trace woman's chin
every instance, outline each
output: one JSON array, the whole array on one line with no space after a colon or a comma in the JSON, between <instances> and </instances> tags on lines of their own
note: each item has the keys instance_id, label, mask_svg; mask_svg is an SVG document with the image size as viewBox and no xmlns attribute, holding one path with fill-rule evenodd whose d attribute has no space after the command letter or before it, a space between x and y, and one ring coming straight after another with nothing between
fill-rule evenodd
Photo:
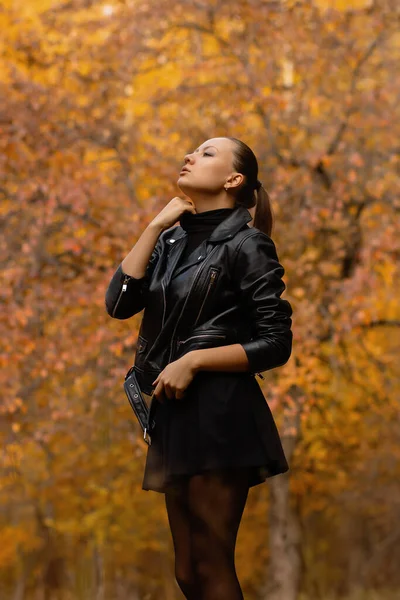
<instances>
[{"instance_id":1,"label":"woman's chin","mask_svg":"<svg viewBox=\"0 0 400 600\"><path fill-rule=\"evenodd\" d=\"M178 187L183 191L187 190L185 189L190 189L190 187L184 179L184 176L182 176L178 178L177 183Z\"/></svg>"}]
</instances>

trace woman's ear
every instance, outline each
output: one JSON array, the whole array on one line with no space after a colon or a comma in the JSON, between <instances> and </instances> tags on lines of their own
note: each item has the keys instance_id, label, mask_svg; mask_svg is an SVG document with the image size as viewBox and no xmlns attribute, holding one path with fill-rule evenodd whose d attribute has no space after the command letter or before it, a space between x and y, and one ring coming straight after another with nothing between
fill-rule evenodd
<instances>
[{"instance_id":1,"label":"woman's ear","mask_svg":"<svg viewBox=\"0 0 400 600\"><path fill-rule=\"evenodd\" d=\"M235 172L229 176L228 181L230 183L230 187L233 188L237 188L242 185L244 181L244 177L241 173Z\"/></svg>"}]
</instances>

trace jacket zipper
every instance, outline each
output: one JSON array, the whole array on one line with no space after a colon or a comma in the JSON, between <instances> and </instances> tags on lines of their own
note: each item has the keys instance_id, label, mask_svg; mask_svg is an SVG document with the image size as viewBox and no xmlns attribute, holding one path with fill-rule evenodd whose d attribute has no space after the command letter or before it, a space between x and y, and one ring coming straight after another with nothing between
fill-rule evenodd
<instances>
[{"instance_id":1,"label":"jacket zipper","mask_svg":"<svg viewBox=\"0 0 400 600\"><path fill-rule=\"evenodd\" d=\"M164 304L162 322L162 329L164 326L165 317L166 309L166 297L165 288L163 280L161 280L161 282L163 293L163 300Z\"/></svg>"},{"instance_id":2,"label":"jacket zipper","mask_svg":"<svg viewBox=\"0 0 400 600\"><path fill-rule=\"evenodd\" d=\"M211 289L211 288L215 282L217 275L218 271L214 268L211 273L210 281L204 298L202 304L198 313L193 327L195 327L196 326L208 295Z\"/></svg>"},{"instance_id":3,"label":"jacket zipper","mask_svg":"<svg viewBox=\"0 0 400 600\"><path fill-rule=\"evenodd\" d=\"M161 279L161 283L163 294L163 312L162 323L161 328L165 327L164 326L166 314L167 304L166 290L166 286L164 284L164 278ZM171 269L171 273L175 266L181 255L178 255L178 256L175 260ZM171 250L170 249L168 256L169 258L171 251ZM179 239L174 241L180 241L181 239L180 237ZM176 250L175 254L177 254L179 250ZM179 247L179 245L174 247Z\"/></svg>"},{"instance_id":4,"label":"jacket zipper","mask_svg":"<svg viewBox=\"0 0 400 600\"><path fill-rule=\"evenodd\" d=\"M178 340L177 343L177 348L182 344L187 342L189 340L194 338L205 337L210 337L210 336L214 338L216 337L221 338L226 338L226 335L206 334L200 334L192 336L184 340Z\"/></svg>"},{"instance_id":5,"label":"jacket zipper","mask_svg":"<svg viewBox=\"0 0 400 600\"><path fill-rule=\"evenodd\" d=\"M114 317L121 298L123 293L126 291L127 287L127 283L131 277L130 276L125 274L121 290L118 297L114 308L112 313L112 317Z\"/></svg>"},{"instance_id":6,"label":"jacket zipper","mask_svg":"<svg viewBox=\"0 0 400 600\"><path fill-rule=\"evenodd\" d=\"M169 356L169 361L170 363L174 347L174 337L178 326L181 319L187 303L193 288L196 283L200 273L206 263L207 258L210 258L211 256L216 250L219 247L216 245L206 258L204 260L200 266L195 276L194 276L192 284L188 292L183 306L180 314L178 318L174 329L171 338L172 342L171 343L171 348Z\"/></svg>"}]
</instances>

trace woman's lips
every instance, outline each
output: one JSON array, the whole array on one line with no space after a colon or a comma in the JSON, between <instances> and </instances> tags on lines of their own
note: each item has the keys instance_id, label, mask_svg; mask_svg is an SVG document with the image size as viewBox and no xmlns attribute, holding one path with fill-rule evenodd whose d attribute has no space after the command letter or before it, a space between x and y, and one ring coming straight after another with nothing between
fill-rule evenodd
<instances>
[{"instance_id":1,"label":"woman's lips","mask_svg":"<svg viewBox=\"0 0 400 600\"><path fill-rule=\"evenodd\" d=\"M180 173L180 175L185 174L183 173L188 173L191 171L186 170L182 170Z\"/></svg>"}]
</instances>

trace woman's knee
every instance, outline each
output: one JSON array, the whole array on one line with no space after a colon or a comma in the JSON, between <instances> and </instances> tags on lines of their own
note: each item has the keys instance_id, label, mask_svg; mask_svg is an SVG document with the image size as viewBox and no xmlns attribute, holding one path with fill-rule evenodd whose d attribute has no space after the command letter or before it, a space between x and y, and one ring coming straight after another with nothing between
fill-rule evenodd
<instances>
[{"instance_id":1,"label":"woman's knee","mask_svg":"<svg viewBox=\"0 0 400 600\"><path fill-rule=\"evenodd\" d=\"M185 596L191 600L197 597L198 590L197 579L194 569L186 564L183 565L176 562L175 567L175 577L178 584Z\"/></svg>"},{"instance_id":2,"label":"woman's knee","mask_svg":"<svg viewBox=\"0 0 400 600\"><path fill-rule=\"evenodd\" d=\"M196 580L201 583L214 580L222 570L234 568L234 545L216 533L210 531L205 524L203 530L194 532L192 536L191 555Z\"/></svg>"},{"instance_id":3,"label":"woman's knee","mask_svg":"<svg viewBox=\"0 0 400 600\"><path fill-rule=\"evenodd\" d=\"M187 501L187 485L183 482L168 489L165 498L168 516L173 542L175 554L175 578L185 597L191 600L196 600L196 596L195 573L193 568L191 552L191 529Z\"/></svg>"},{"instance_id":4,"label":"woman's knee","mask_svg":"<svg viewBox=\"0 0 400 600\"><path fill-rule=\"evenodd\" d=\"M205 583L215 581L218 575L221 570L221 565L216 564L206 556L200 556L202 557L197 557L194 563L195 567L196 580L201 588L203 588Z\"/></svg>"}]
</instances>

